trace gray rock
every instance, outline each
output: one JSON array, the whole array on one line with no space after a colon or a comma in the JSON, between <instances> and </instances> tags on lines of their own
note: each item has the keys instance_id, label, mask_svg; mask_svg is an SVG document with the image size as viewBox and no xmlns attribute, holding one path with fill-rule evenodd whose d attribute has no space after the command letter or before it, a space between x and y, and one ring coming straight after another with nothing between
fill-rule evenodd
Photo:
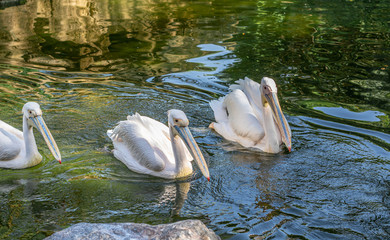
<instances>
[{"instance_id":1,"label":"gray rock","mask_svg":"<svg viewBox=\"0 0 390 240\"><path fill-rule=\"evenodd\" d=\"M187 239L196 240L218 240L221 238L209 229L199 220L185 220L179 222L168 224L154 225L131 223L111 223L107 224L91 223L79 223L56 233L46 238L45 240L93 240L116 240L120 239L133 240L145 240L149 239L158 240L183 240Z\"/></svg>"}]
</instances>

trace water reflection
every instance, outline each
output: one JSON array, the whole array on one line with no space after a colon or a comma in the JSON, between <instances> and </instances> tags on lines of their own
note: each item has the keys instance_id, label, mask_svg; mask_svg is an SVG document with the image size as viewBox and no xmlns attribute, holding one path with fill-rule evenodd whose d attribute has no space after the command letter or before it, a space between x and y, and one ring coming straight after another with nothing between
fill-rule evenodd
<instances>
[{"instance_id":1,"label":"water reflection","mask_svg":"<svg viewBox=\"0 0 390 240\"><path fill-rule=\"evenodd\" d=\"M0 59L6 63L18 65L19 62L26 62L33 66L46 66L59 69L101 71L129 69L129 66L149 75L156 75L173 72L168 70L173 64L189 58L194 45L201 43L195 36L202 35L205 41L215 39L223 40L231 36L232 32L225 33L203 28L194 28L194 26L204 24L197 18L196 9L187 8L187 4L178 4L174 1L118 1L114 3L107 1L90 1L86 0L72 1L58 1L50 2L43 0L29 1L23 6L8 9L0 15L1 21L0 28L5 34L5 41L0 48ZM231 30L231 25L235 20L227 14L226 21L219 22ZM32 14L22 14L28 11ZM183 51L184 48L191 51ZM213 16L211 11L208 15Z\"/></svg>"},{"instance_id":2,"label":"water reflection","mask_svg":"<svg viewBox=\"0 0 390 240\"><path fill-rule=\"evenodd\" d=\"M235 79L245 76L256 79L258 75L274 76L281 91L288 104L293 108L306 107L303 102L313 100L319 103L323 101L366 106L361 110L368 110L372 107L378 107L386 113L389 111L389 94L388 73L388 63L385 49L389 38L388 34L382 34L383 27L381 18L386 17L381 14L384 9L389 10L389 6L381 0L371 5L354 2L345 3L350 11L343 13L338 2L333 1L326 4L315 2L300 1L287 3L283 1L258 1L258 6L255 24L248 24L253 20L245 19L239 23L246 26L244 34L235 34L232 40L237 42L244 43L237 46L234 53L242 60L234 65L230 71ZM298 105L294 104L296 100L302 100ZM331 16L342 16L337 19Z\"/></svg>"},{"instance_id":3,"label":"water reflection","mask_svg":"<svg viewBox=\"0 0 390 240\"><path fill-rule=\"evenodd\" d=\"M389 88L388 27L390 4L383 0L373 2L355 1L241 1L227 0L199 1L60 1L32 0L20 5L0 9L0 99L1 119L15 126L21 126L22 118L20 109L27 100L39 102L64 157L62 165L53 162L47 148L40 148L44 161L34 168L18 171L0 170L0 238L11 239L40 239L76 222L141 222L156 224L191 218L200 219L224 238L254 238L359 239L388 238L390 187ZM193 133L209 164L212 182L205 184L198 173L183 182L163 182L130 171L110 154L100 149L113 149L104 132L127 115L138 112L164 122L169 108L181 108L191 120ZM245 151L223 139L207 128L214 116L207 102L225 94L230 83L245 76L258 80L265 75L274 77L277 82L282 106L293 132L294 152L271 155ZM346 113L383 112L375 117L381 121L365 121L360 114L347 118ZM326 111L340 107L345 109L335 113ZM38 146L44 145L43 139L37 138Z\"/></svg>"},{"instance_id":4,"label":"water reflection","mask_svg":"<svg viewBox=\"0 0 390 240\"><path fill-rule=\"evenodd\" d=\"M173 85L172 91L179 92L186 94L190 91L196 90L194 94L199 94L199 92L204 92L211 96L215 96L215 94L223 94L227 92L227 87L222 80L217 77L239 60L234 56L232 52L221 46L213 44L202 44L198 46L202 52L216 52L201 57L188 59L185 61L193 63L197 63L203 69L174 73L167 74L157 77L150 78L146 81L165 87ZM202 99L211 97L203 95ZM158 83L165 83L162 85Z\"/></svg>"},{"instance_id":5,"label":"water reflection","mask_svg":"<svg viewBox=\"0 0 390 240\"><path fill-rule=\"evenodd\" d=\"M157 221L161 218L166 218L165 223L178 217L185 202L191 182L161 183L154 183L142 182L134 183L118 182L102 179L91 179L87 178L73 179L57 184L48 179L23 178L19 180L3 181L0 191L0 197L5 203L1 209L1 221L6 224L1 227L2 231L0 235L2 239L11 238L18 236L30 237L39 234L51 233L58 230L58 224L68 224L81 221L96 222L112 222L112 220L142 222L145 217L149 218L153 221ZM26 233L21 235L17 229L23 227ZM41 194L42 189L51 189L47 194ZM33 222L39 222L40 229L36 229ZM60 220L57 216L63 216ZM26 221L29 219L34 221Z\"/></svg>"},{"instance_id":6,"label":"water reflection","mask_svg":"<svg viewBox=\"0 0 390 240\"><path fill-rule=\"evenodd\" d=\"M381 120L376 116L384 116L385 114L381 112L377 111L375 111L353 112L347 109L340 107L315 107L314 109L325 113L326 114L337 117L341 118L350 119L361 121L367 121L376 122Z\"/></svg>"}]
</instances>

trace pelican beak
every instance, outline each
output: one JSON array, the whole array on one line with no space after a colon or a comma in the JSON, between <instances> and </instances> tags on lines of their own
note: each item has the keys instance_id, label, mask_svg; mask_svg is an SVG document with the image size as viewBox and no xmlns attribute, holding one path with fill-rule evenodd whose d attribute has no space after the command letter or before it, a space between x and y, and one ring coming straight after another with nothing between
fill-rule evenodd
<instances>
[{"instance_id":1,"label":"pelican beak","mask_svg":"<svg viewBox=\"0 0 390 240\"><path fill-rule=\"evenodd\" d=\"M205 160L197 144L190 131L188 127L186 127L174 126L179 135L184 142L192 156L204 176L210 181L209 171Z\"/></svg>"},{"instance_id":2,"label":"pelican beak","mask_svg":"<svg viewBox=\"0 0 390 240\"><path fill-rule=\"evenodd\" d=\"M32 121L43 137L48 147L52 154L59 163L61 163L61 157L60 152L55 141L45 123L42 117L43 116L38 116L34 117L30 117L30 121L31 119Z\"/></svg>"},{"instance_id":3,"label":"pelican beak","mask_svg":"<svg viewBox=\"0 0 390 240\"><path fill-rule=\"evenodd\" d=\"M270 92L267 94L265 94L266 99L270 105L274 115L274 118L276 122L282 137L282 140L285 144L290 152L291 152L291 132L290 127L282 111L277 97L276 92Z\"/></svg>"}]
</instances>

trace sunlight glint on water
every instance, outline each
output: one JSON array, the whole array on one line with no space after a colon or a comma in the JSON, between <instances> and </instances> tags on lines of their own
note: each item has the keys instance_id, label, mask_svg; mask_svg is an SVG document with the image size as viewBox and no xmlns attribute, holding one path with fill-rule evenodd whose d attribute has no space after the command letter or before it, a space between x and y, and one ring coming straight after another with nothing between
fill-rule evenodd
<instances>
[{"instance_id":1,"label":"sunlight glint on water","mask_svg":"<svg viewBox=\"0 0 390 240\"><path fill-rule=\"evenodd\" d=\"M22 124L21 108L26 101L38 101L44 112L45 120L61 151L64 163L59 166L36 131L36 140L44 161L40 165L24 170L0 170L0 239L40 239L78 222L133 222L158 224L187 219L200 219L224 239L272 238L341 239L386 239L389 235L390 180L389 81L388 27L383 24L389 21L390 4L385 1L366 3L359 1L308 2L304 1L193 1L189 2L101 1L80 1L75 5L55 1L50 5L42 0L35 0L0 8L0 103L1 119L21 130ZM166 111L171 108L183 109L191 122L191 129L209 164L211 183L206 182L198 170L190 178L177 181L163 180L131 172L110 153L112 145L105 132L128 115L138 112L166 123ZM293 148L291 153L267 154L249 151L228 142L207 128L214 118L208 102L228 93L228 86L239 78L247 76L259 82L264 75L275 78L282 107L293 132Z\"/></svg>"}]
</instances>

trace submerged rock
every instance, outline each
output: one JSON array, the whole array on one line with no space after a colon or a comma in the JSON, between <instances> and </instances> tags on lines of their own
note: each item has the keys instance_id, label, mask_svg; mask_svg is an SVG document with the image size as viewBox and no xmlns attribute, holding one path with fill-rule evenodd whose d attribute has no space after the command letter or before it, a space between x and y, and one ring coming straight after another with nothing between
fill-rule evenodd
<instances>
[{"instance_id":1,"label":"submerged rock","mask_svg":"<svg viewBox=\"0 0 390 240\"><path fill-rule=\"evenodd\" d=\"M76 224L68 228L53 234L44 240L64 240L62 239L71 240L102 240L137 239L144 240L142 239L169 240L181 240L185 239L198 240L216 240L221 239L213 231L209 229L199 220L186 220L169 224L154 225L131 223L110 223L106 224L92 223L82 223Z\"/></svg>"}]
</instances>

